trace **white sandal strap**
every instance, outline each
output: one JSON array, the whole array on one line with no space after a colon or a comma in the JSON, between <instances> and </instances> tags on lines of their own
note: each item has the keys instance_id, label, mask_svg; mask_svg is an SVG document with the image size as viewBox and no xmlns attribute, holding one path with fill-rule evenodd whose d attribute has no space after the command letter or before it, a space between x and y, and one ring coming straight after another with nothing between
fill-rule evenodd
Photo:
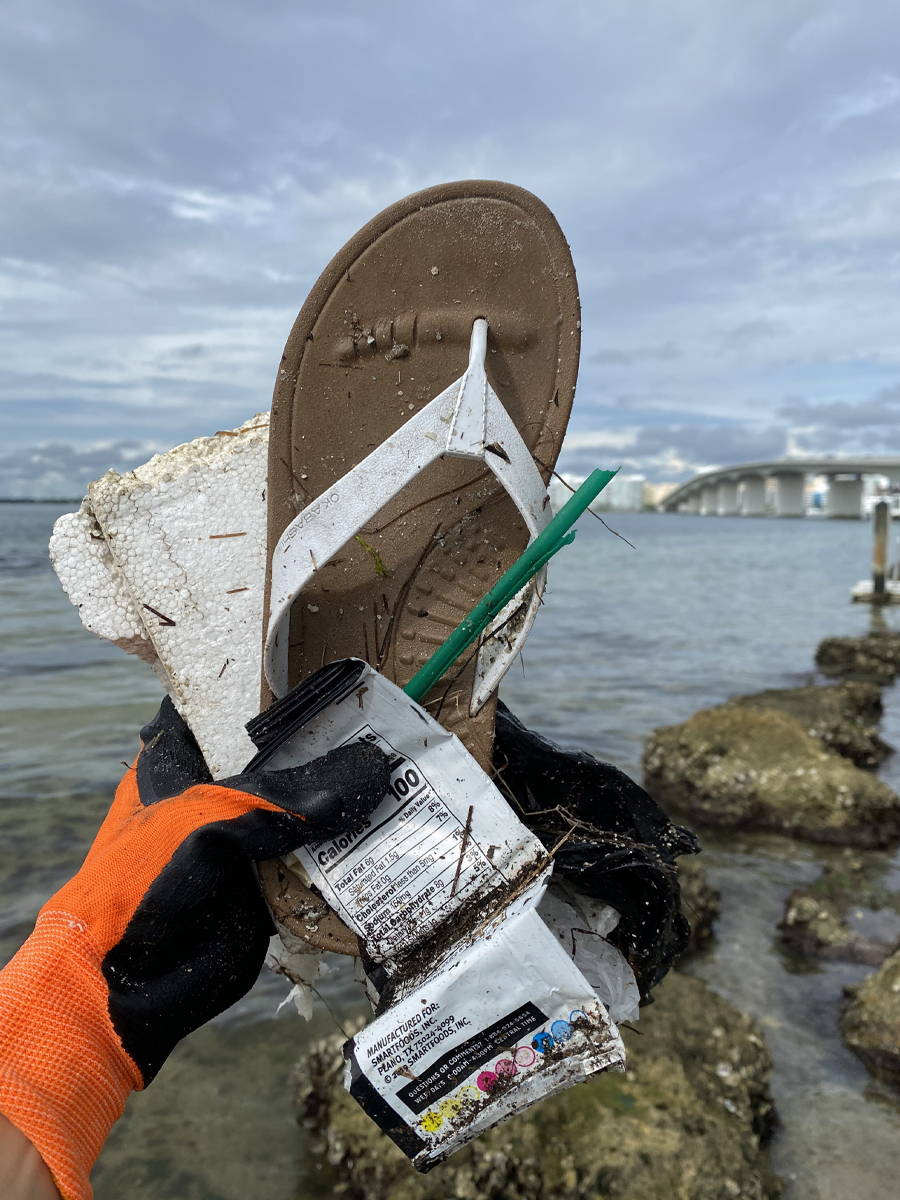
<instances>
[{"instance_id":1,"label":"white sandal strap","mask_svg":"<svg viewBox=\"0 0 900 1200\"><path fill-rule=\"evenodd\" d=\"M283 533L272 555L270 610L264 658L265 675L275 696L283 696L289 688L288 671L289 616L291 605L321 565L325 565L379 511L430 464L445 454L484 461L512 497L533 539L552 518L546 488L521 435L488 382L484 367L488 324L480 318L474 322L467 371L316 500L303 509ZM533 624L547 574L544 568L491 625L499 634L486 634L480 653L471 710L473 716L497 687ZM509 636L499 628L526 598L528 606L523 620Z\"/></svg>"}]
</instances>

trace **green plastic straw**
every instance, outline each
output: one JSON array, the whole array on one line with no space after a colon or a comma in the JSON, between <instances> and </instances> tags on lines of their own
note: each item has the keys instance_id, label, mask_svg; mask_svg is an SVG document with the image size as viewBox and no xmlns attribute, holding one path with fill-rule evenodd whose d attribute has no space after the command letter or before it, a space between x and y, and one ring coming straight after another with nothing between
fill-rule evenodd
<instances>
[{"instance_id":1,"label":"green plastic straw","mask_svg":"<svg viewBox=\"0 0 900 1200\"><path fill-rule=\"evenodd\" d=\"M480 635L503 608L560 548L574 541L575 531L570 528L617 472L596 470L591 474L521 556L456 628L403 689L415 701L420 702L432 687Z\"/></svg>"}]
</instances>

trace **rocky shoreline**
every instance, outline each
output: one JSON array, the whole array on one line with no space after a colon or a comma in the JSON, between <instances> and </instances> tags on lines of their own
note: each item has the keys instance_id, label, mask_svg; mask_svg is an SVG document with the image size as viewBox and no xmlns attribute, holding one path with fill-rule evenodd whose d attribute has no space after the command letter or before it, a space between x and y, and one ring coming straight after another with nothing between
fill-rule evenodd
<instances>
[{"instance_id":1,"label":"rocky shoreline","mask_svg":"<svg viewBox=\"0 0 900 1200\"><path fill-rule=\"evenodd\" d=\"M859 637L828 637L821 642L815 656L816 665L823 675L832 678L873 681L880 685L889 685L900 672L900 634L885 629L875 631Z\"/></svg>"},{"instance_id":2,"label":"rocky shoreline","mask_svg":"<svg viewBox=\"0 0 900 1200\"><path fill-rule=\"evenodd\" d=\"M779 925L783 943L795 952L824 959L856 962L877 966L893 951L900 939L900 896L889 892L881 882L885 864L875 867L851 850L845 850L839 861L826 863L821 877L808 887L794 890L787 899L784 916Z\"/></svg>"},{"instance_id":3,"label":"rocky shoreline","mask_svg":"<svg viewBox=\"0 0 900 1200\"><path fill-rule=\"evenodd\" d=\"M874 721L880 711L880 696L871 683L845 683L828 686L769 691L735 698L718 707L699 711L682 724L655 729L646 743L643 759L644 786L661 804L703 826L767 829L815 841L867 847L884 847L900 839L900 798L870 771L893 751L879 736Z\"/></svg>"},{"instance_id":4,"label":"rocky shoreline","mask_svg":"<svg viewBox=\"0 0 900 1200\"><path fill-rule=\"evenodd\" d=\"M797 720L810 736L820 741L824 746L864 769L876 770L895 750L880 737L878 726L883 713L881 690L876 683L860 681L846 681L834 686L807 686L788 689L772 689L757 693L732 698L726 705L757 711L780 711Z\"/></svg>"},{"instance_id":5,"label":"rocky shoreline","mask_svg":"<svg viewBox=\"0 0 900 1200\"><path fill-rule=\"evenodd\" d=\"M685 954L704 949L713 938L713 924L719 914L720 904L720 892L709 883L703 863L692 857L681 857L678 867L682 911L687 918L691 928L690 940Z\"/></svg>"},{"instance_id":6,"label":"rocky shoreline","mask_svg":"<svg viewBox=\"0 0 900 1200\"><path fill-rule=\"evenodd\" d=\"M736 696L719 707L699 711L684 723L655 730L645 744L644 786L661 803L702 827L771 830L809 841L847 846L839 859L825 862L820 879L789 894L778 930L785 948L805 958L857 962L880 968L861 983L849 989L840 1027L843 1039L878 1080L900 1085L900 895L890 892L882 882L887 862L873 863L861 851L895 847L900 837L900 798L872 773L894 751L877 732L882 710L880 688L900 675L900 634L878 630L864 637L824 639L815 655L821 673L842 682Z\"/></svg>"},{"instance_id":7,"label":"rocky shoreline","mask_svg":"<svg viewBox=\"0 0 900 1200\"><path fill-rule=\"evenodd\" d=\"M861 1059L873 1076L886 1083L900 1086L900 985L900 949L885 960L879 970L846 991L850 1002L841 1018L841 1032L846 1045Z\"/></svg>"},{"instance_id":8,"label":"rocky shoreline","mask_svg":"<svg viewBox=\"0 0 900 1200\"><path fill-rule=\"evenodd\" d=\"M769 1090L771 1058L756 1024L696 979L675 970L657 987L636 1028L623 1028L628 1055L626 1075L603 1075L532 1108L483 1135L426 1176L416 1174L404 1156L361 1111L343 1089L339 1037L318 1043L298 1068L297 1112L347 1200L585 1200L599 1196L636 1200L739 1198L765 1200L779 1196L783 1185L771 1172L766 1145L776 1122ZM656 729L647 740L643 761L645 788L668 809L701 827L770 831L846 849L823 851L824 868L818 880L789 894L778 930L785 949L802 958L857 962L880 968L848 991L840 1025L843 1039L877 1079L900 1086L900 897L882 883L889 859L876 851L900 840L900 798L873 773L895 751L880 737L881 687L900 673L900 634L825 640L816 655L819 668L839 682L737 696L678 725ZM679 867L683 912L692 927L688 955L709 945L720 900L700 861L682 857Z\"/></svg>"}]
</instances>

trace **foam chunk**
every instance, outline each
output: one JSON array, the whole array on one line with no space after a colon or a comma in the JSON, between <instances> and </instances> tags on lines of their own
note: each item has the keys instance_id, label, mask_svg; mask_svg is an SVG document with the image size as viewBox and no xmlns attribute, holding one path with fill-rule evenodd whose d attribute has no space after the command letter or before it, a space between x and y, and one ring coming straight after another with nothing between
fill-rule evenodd
<instances>
[{"instance_id":1,"label":"foam chunk","mask_svg":"<svg viewBox=\"0 0 900 1200\"><path fill-rule=\"evenodd\" d=\"M88 629L134 652L148 637L177 706L195 734L215 778L239 772L256 752L243 726L259 709L263 600L265 575L268 414L262 413L233 430L182 445L121 476L112 470L89 486L86 506L54 529L54 567Z\"/></svg>"},{"instance_id":2,"label":"foam chunk","mask_svg":"<svg viewBox=\"0 0 900 1200\"><path fill-rule=\"evenodd\" d=\"M65 514L55 522L49 546L51 562L70 600L78 609L82 623L88 631L153 664L158 661L155 649L138 611L124 576L115 563L89 502L86 498L77 512Z\"/></svg>"}]
</instances>

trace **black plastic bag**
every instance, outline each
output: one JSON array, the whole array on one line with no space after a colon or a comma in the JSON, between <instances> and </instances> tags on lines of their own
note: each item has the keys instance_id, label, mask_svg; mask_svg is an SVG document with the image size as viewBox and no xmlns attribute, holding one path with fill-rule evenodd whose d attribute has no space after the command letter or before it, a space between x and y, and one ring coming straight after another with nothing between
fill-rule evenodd
<instances>
[{"instance_id":1,"label":"black plastic bag","mask_svg":"<svg viewBox=\"0 0 900 1200\"><path fill-rule=\"evenodd\" d=\"M501 701L497 709L493 762L498 784L525 823L553 854L556 870L577 887L617 909L622 918L610 938L629 960L644 1000L688 944L691 927L681 911L676 857L701 850L696 836L685 828L673 824L655 801L623 772L583 751L565 750L524 726Z\"/></svg>"}]
</instances>

